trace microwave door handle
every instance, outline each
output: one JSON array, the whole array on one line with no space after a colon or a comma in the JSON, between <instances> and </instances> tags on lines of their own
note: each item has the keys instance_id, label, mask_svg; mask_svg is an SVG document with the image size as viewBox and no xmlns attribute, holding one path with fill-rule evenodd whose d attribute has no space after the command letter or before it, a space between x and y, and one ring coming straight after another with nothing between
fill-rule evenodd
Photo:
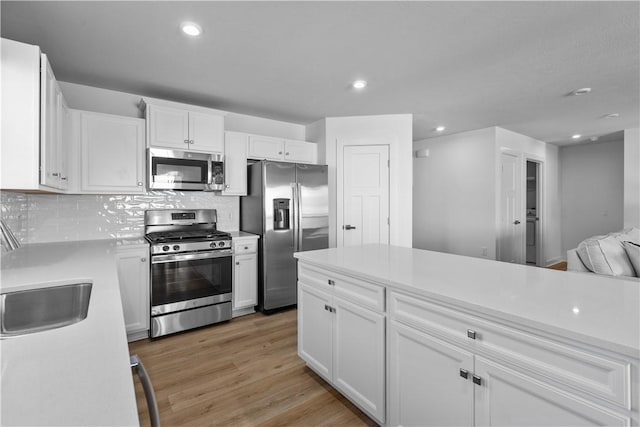
<instances>
[{"instance_id":1,"label":"microwave door handle","mask_svg":"<svg viewBox=\"0 0 640 427\"><path fill-rule=\"evenodd\" d=\"M212 185L213 183L212 173L213 165L213 160L211 160L207 162L208 168L207 181L207 185Z\"/></svg>"}]
</instances>

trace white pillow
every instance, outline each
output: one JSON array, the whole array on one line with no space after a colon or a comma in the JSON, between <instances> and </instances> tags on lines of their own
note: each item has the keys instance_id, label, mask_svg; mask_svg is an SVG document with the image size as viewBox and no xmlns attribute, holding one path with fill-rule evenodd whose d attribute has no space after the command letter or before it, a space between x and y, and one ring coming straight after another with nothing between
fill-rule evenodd
<instances>
[{"instance_id":1,"label":"white pillow","mask_svg":"<svg viewBox=\"0 0 640 427\"><path fill-rule=\"evenodd\" d=\"M634 269L622 243L623 237L622 233L613 233L606 236L599 236L585 240L578 245L577 252L579 257L586 267L591 271L598 274L617 276L627 276L634 277L635 273Z\"/></svg>"},{"instance_id":2,"label":"white pillow","mask_svg":"<svg viewBox=\"0 0 640 427\"><path fill-rule=\"evenodd\" d=\"M636 273L636 277L640 277L640 244L630 241L624 241L623 244L625 250Z\"/></svg>"},{"instance_id":3,"label":"white pillow","mask_svg":"<svg viewBox=\"0 0 640 427\"><path fill-rule=\"evenodd\" d=\"M623 230L621 235L619 238L623 241L629 241L638 244L640 244L640 229L638 228L629 228L631 229L627 229Z\"/></svg>"}]
</instances>

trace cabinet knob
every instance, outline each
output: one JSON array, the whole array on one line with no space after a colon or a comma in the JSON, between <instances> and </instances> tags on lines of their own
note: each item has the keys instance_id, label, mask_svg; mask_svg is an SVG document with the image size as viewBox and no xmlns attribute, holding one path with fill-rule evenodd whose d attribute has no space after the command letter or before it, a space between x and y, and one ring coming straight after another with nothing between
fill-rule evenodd
<instances>
[{"instance_id":1,"label":"cabinet knob","mask_svg":"<svg viewBox=\"0 0 640 427\"><path fill-rule=\"evenodd\" d=\"M143 183L141 182L137 182L138 187L139 186L143 186Z\"/></svg>"},{"instance_id":2,"label":"cabinet knob","mask_svg":"<svg viewBox=\"0 0 640 427\"><path fill-rule=\"evenodd\" d=\"M468 371L463 369L460 369L459 372L460 377L465 378L463 379L468 379Z\"/></svg>"},{"instance_id":3,"label":"cabinet knob","mask_svg":"<svg viewBox=\"0 0 640 427\"><path fill-rule=\"evenodd\" d=\"M236 261L236 265L240 265L240 262L238 261Z\"/></svg>"},{"instance_id":4,"label":"cabinet knob","mask_svg":"<svg viewBox=\"0 0 640 427\"><path fill-rule=\"evenodd\" d=\"M146 258L144 256L142 259L141 257L141 262L146 262Z\"/></svg>"},{"instance_id":5,"label":"cabinet knob","mask_svg":"<svg viewBox=\"0 0 640 427\"><path fill-rule=\"evenodd\" d=\"M473 383L480 386L481 384L482 386L482 381L481 377L477 376L478 375L473 375L472 378Z\"/></svg>"},{"instance_id":6,"label":"cabinet knob","mask_svg":"<svg viewBox=\"0 0 640 427\"><path fill-rule=\"evenodd\" d=\"M467 333L468 338L476 340L476 331L469 329L468 328Z\"/></svg>"},{"instance_id":7,"label":"cabinet knob","mask_svg":"<svg viewBox=\"0 0 640 427\"><path fill-rule=\"evenodd\" d=\"M288 155L291 153L287 152L285 154L286 156L290 156Z\"/></svg>"},{"instance_id":8,"label":"cabinet knob","mask_svg":"<svg viewBox=\"0 0 640 427\"><path fill-rule=\"evenodd\" d=\"M60 175L60 173L52 173L50 174L54 177L59 177Z\"/></svg>"},{"instance_id":9,"label":"cabinet knob","mask_svg":"<svg viewBox=\"0 0 640 427\"><path fill-rule=\"evenodd\" d=\"M328 282L329 285L334 286L335 286L335 284L334 280L329 279Z\"/></svg>"},{"instance_id":10,"label":"cabinet knob","mask_svg":"<svg viewBox=\"0 0 640 427\"><path fill-rule=\"evenodd\" d=\"M226 188L230 188L230 185L226 184L225 187Z\"/></svg>"},{"instance_id":11,"label":"cabinet knob","mask_svg":"<svg viewBox=\"0 0 640 427\"><path fill-rule=\"evenodd\" d=\"M189 142L190 144L194 144L195 143L194 140L190 140Z\"/></svg>"},{"instance_id":12,"label":"cabinet knob","mask_svg":"<svg viewBox=\"0 0 640 427\"><path fill-rule=\"evenodd\" d=\"M185 139L184 142L185 144L189 144L190 143L188 139Z\"/></svg>"},{"instance_id":13,"label":"cabinet knob","mask_svg":"<svg viewBox=\"0 0 640 427\"><path fill-rule=\"evenodd\" d=\"M248 246L245 246L244 249L247 250L248 250Z\"/></svg>"},{"instance_id":14,"label":"cabinet knob","mask_svg":"<svg viewBox=\"0 0 640 427\"><path fill-rule=\"evenodd\" d=\"M281 155L282 155L282 151L279 151L278 154Z\"/></svg>"},{"instance_id":15,"label":"cabinet knob","mask_svg":"<svg viewBox=\"0 0 640 427\"><path fill-rule=\"evenodd\" d=\"M65 180L65 182L68 178L64 176L63 177L62 175L61 180Z\"/></svg>"}]
</instances>

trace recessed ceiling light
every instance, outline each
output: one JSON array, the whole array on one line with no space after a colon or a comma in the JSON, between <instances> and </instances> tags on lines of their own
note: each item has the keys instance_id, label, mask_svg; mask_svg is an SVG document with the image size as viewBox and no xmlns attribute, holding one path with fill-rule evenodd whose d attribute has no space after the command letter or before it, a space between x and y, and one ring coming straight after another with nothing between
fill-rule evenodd
<instances>
[{"instance_id":1,"label":"recessed ceiling light","mask_svg":"<svg viewBox=\"0 0 640 427\"><path fill-rule=\"evenodd\" d=\"M202 28L197 24L193 22L183 22L180 27L183 32L187 35L194 37L199 36L202 32Z\"/></svg>"},{"instance_id":2,"label":"recessed ceiling light","mask_svg":"<svg viewBox=\"0 0 640 427\"><path fill-rule=\"evenodd\" d=\"M437 126L435 129L435 131L439 132L443 132L446 128L445 126Z\"/></svg>"},{"instance_id":3,"label":"recessed ceiling light","mask_svg":"<svg viewBox=\"0 0 640 427\"><path fill-rule=\"evenodd\" d=\"M574 134L573 136L572 134L572 139L577 139L581 138L582 135L578 134Z\"/></svg>"},{"instance_id":4,"label":"recessed ceiling light","mask_svg":"<svg viewBox=\"0 0 640 427\"><path fill-rule=\"evenodd\" d=\"M587 88L583 88L577 89L571 92L570 94L574 96L579 96L589 94L592 90L591 88L585 87Z\"/></svg>"},{"instance_id":5,"label":"recessed ceiling light","mask_svg":"<svg viewBox=\"0 0 640 427\"><path fill-rule=\"evenodd\" d=\"M602 116L606 119L615 118L617 118L621 115L618 113L611 113L609 114L608 114L604 116Z\"/></svg>"},{"instance_id":6,"label":"recessed ceiling light","mask_svg":"<svg viewBox=\"0 0 640 427\"><path fill-rule=\"evenodd\" d=\"M357 80L353 82L352 86L356 89L363 89L367 86L367 82L364 80Z\"/></svg>"}]
</instances>

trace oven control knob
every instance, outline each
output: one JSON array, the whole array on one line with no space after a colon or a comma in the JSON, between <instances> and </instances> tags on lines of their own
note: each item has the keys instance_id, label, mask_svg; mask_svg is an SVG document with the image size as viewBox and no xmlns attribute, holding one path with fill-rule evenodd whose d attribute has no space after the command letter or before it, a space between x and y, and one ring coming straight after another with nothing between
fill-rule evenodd
<instances>
[{"instance_id":1,"label":"oven control knob","mask_svg":"<svg viewBox=\"0 0 640 427\"><path fill-rule=\"evenodd\" d=\"M225 246L225 242L224 241L220 241L222 242L219 242L219 246L221 247Z\"/></svg>"},{"instance_id":2,"label":"oven control knob","mask_svg":"<svg viewBox=\"0 0 640 427\"><path fill-rule=\"evenodd\" d=\"M173 250L178 251L180 248L180 246L178 245L174 245L173 248Z\"/></svg>"},{"instance_id":3,"label":"oven control knob","mask_svg":"<svg viewBox=\"0 0 640 427\"><path fill-rule=\"evenodd\" d=\"M170 247L166 245L162 247L163 252L164 251L168 251L170 248Z\"/></svg>"},{"instance_id":4,"label":"oven control knob","mask_svg":"<svg viewBox=\"0 0 640 427\"><path fill-rule=\"evenodd\" d=\"M216 243L214 242L213 241L210 245L211 248L215 248L216 247Z\"/></svg>"}]
</instances>

